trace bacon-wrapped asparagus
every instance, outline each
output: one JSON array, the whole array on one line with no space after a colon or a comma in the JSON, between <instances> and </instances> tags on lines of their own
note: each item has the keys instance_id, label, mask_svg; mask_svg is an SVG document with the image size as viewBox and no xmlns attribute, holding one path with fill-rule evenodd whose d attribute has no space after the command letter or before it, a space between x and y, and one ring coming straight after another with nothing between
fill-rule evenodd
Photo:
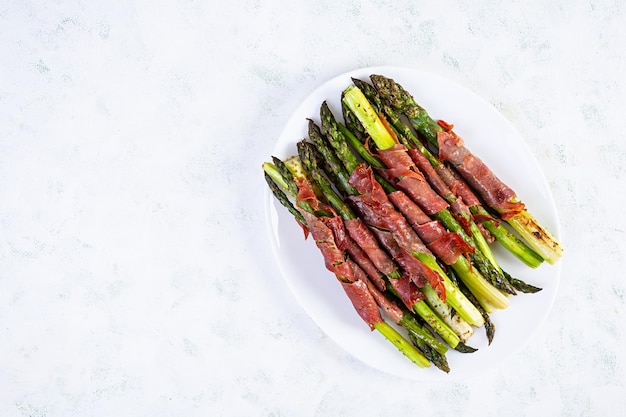
<instances>
[{"instance_id":1,"label":"bacon-wrapped asparagus","mask_svg":"<svg viewBox=\"0 0 626 417\"><path fill-rule=\"evenodd\" d=\"M400 306L391 298L386 289L381 288L382 274L371 263L367 257L345 232L342 225L342 219L336 216L332 208L319 203L307 179L299 178L299 188L296 180L283 162L277 158L273 158L274 164L264 162L263 167L266 180L273 194L294 216L298 223L311 233L323 255L328 269L334 272L355 308L364 321L372 328L378 330L406 356L412 361L422 367L427 366L422 355L440 369L446 372L450 371L445 355L449 349L432 335L429 330L419 323L410 311ZM378 311L373 309L372 300L392 320L406 329L411 340L420 352L415 352L402 336L384 322ZM298 210L293 205L283 190L287 190L297 200Z\"/></svg>"},{"instance_id":2,"label":"bacon-wrapped asparagus","mask_svg":"<svg viewBox=\"0 0 626 417\"><path fill-rule=\"evenodd\" d=\"M448 202L451 208L463 224L473 238L477 247L483 254L496 268L500 268L488 245L487 240L491 241L495 238L515 256L529 266L534 268L540 265L543 259L514 235L502 226L482 207L482 203L466 183L447 165L434 156L415 135L407 123L402 119L401 114L384 101L376 89L365 81L353 78L354 84L360 89L376 110L386 118L395 131L401 143L407 146L409 154L417 167L424 175L434 190ZM352 119L350 110L344 105L344 118ZM516 288L524 291L525 287ZM378 80L377 75L372 78Z\"/></svg>"},{"instance_id":3,"label":"bacon-wrapped asparagus","mask_svg":"<svg viewBox=\"0 0 626 417\"><path fill-rule=\"evenodd\" d=\"M462 352L475 350L464 344L474 329L463 317L463 308L450 308L459 293L476 311L471 313L473 326L484 324L490 344L495 327L488 316L490 311L508 306L507 297L484 280L499 276L511 289L500 286L501 292L533 292L539 289L512 277L500 268L488 245L495 238L526 264L535 268L544 260L555 263L563 249L530 215L513 190L497 178L482 161L470 152L448 123L433 120L398 83L382 76L371 75L374 86L356 79L342 94L342 107L345 126L336 120L324 102L320 116L324 133L309 119L309 140L298 143L299 156L286 165L278 159L263 165L267 182L275 196L294 216L305 232L314 238L328 269L334 273L359 315L373 329L378 330L409 358L420 366L428 366L428 360L446 372L445 347L424 329L435 329L450 346ZM381 313L406 329L413 346L384 321ZM537 252L533 251L502 225L506 220ZM287 191L297 203L295 208L281 189ZM488 268L496 271L496 275L480 274ZM461 330L463 323L471 330L466 334ZM356 91L362 96L355 100L352 94ZM459 319L461 325L452 325L453 319Z\"/></svg>"},{"instance_id":4,"label":"bacon-wrapped asparagus","mask_svg":"<svg viewBox=\"0 0 626 417\"><path fill-rule=\"evenodd\" d=\"M401 151L396 140L386 128L383 123L360 90L352 84L344 91L343 98L344 103L348 106L359 120L379 150L378 156L382 157L381 152L392 152ZM445 219L453 221L454 219L447 209L447 205L428 185L424 178L414 171L402 170L389 172L386 164L381 159L380 164L386 168L380 171L387 173L388 179L395 181L394 185L406 192L414 201L423 206L424 211L430 215L434 214L436 219L441 220ZM453 266L461 278L472 291L484 308L489 311L506 308L509 304L508 299L498 289L488 282L482 274L464 257L459 257ZM395 155L387 155L387 162L391 162ZM374 126L380 127L374 130Z\"/></svg>"},{"instance_id":5,"label":"bacon-wrapped asparagus","mask_svg":"<svg viewBox=\"0 0 626 417\"><path fill-rule=\"evenodd\" d=\"M386 149L380 149L378 155L382 162L388 168L381 171L396 178L405 177L398 181L399 187L407 191L416 202L429 214L442 222L445 226L459 235L469 244L478 251L471 255L475 264L484 275L498 288L510 294L515 294L515 290L511 285L496 260L481 231L474 222L468 207L450 191L427 161L418 168L415 163L423 161L419 157L424 156L407 143L403 135L395 129L394 123L400 125L401 123L381 101L374 89L370 85L359 80L353 79L361 94L354 90L349 98L353 106L358 106L360 102L374 106L376 111L381 117L381 121L385 120L382 114L386 108L388 116L392 116L391 125L380 123L382 127L387 127L394 135L394 139L403 138L402 143L406 148L398 144ZM380 134L374 129L374 125L379 123L367 122L368 127L376 137L380 138ZM344 115L348 115L353 112L343 103ZM448 210L449 206L456 213L457 218L453 217ZM364 106L358 110L365 110Z\"/></svg>"},{"instance_id":6,"label":"bacon-wrapped asparagus","mask_svg":"<svg viewBox=\"0 0 626 417\"><path fill-rule=\"evenodd\" d=\"M407 116L415 130L434 148L439 151L439 159L450 163L473 188L484 201L494 210L544 259L550 264L554 264L562 255L563 249L559 243L527 210L514 191L497 177L482 160L472 153L465 146L461 138L453 132L451 125L441 121L437 122L430 117L426 110L417 104L412 96L402 86L391 79L380 75L372 75L370 78L379 92L390 105Z\"/></svg>"},{"instance_id":7,"label":"bacon-wrapped asparagus","mask_svg":"<svg viewBox=\"0 0 626 417\"><path fill-rule=\"evenodd\" d=\"M414 214L418 213L422 214L418 224L426 223L421 228L416 224L421 234L415 235L404 217L387 199L386 193L380 188L380 184L367 174L363 169L359 170L362 166L349 148L339 146L330 136L324 137L319 129L313 122L309 120L309 136L321 155L329 177L336 178L345 177L350 167L343 166L339 160L339 155L329 148L331 142L333 147L341 149L342 161L352 160L354 164L360 164L351 170L352 174L347 188L341 180L335 183L344 193L351 202L351 207L363 210L369 209L372 215L366 217L362 211L359 213L365 222L379 229L395 230L396 240L410 253L444 277L444 283L447 293L451 294L450 302L467 321L476 326L480 326L482 322L475 308L461 297L458 297L458 290L451 286L444 273L434 260L431 250L438 256L449 263L455 263L458 257L469 249L462 240L442 227L435 228L432 221L417 207L409 201L401 206L406 210L412 210ZM402 192L394 189L388 183L389 191L399 199L403 196ZM316 159L310 152L306 155L300 157L304 162ZM426 246L419 240L424 237ZM307 147L302 142L299 147ZM358 171L365 175L354 174ZM377 193L377 197L373 196L372 192ZM412 220L417 221L414 215Z\"/></svg>"},{"instance_id":8,"label":"bacon-wrapped asparagus","mask_svg":"<svg viewBox=\"0 0 626 417\"><path fill-rule=\"evenodd\" d=\"M443 271L436 262L434 257L423 246L416 236L409 244L412 245L413 254L403 251L408 257L395 256L394 260L401 266L403 273L400 277L390 277L388 281L393 289L402 300L406 307L414 311L433 327L438 334L452 347L458 350L464 351L462 341L467 340L466 327L459 329L450 329L455 324L442 322L442 318L433 313L431 309L435 303L430 303L441 295L453 305L460 316L468 318L473 325L479 326L483 323L481 314L466 298L461 292L455 289ZM300 160L307 171L312 177L324 196L341 216L347 221L355 218L362 220L354 212L333 189L331 185L321 171L320 162L316 154L316 150L311 143L304 141L299 141L298 148ZM429 300L428 305L424 300L414 301L414 292L406 288L414 283L416 287L425 289L424 293ZM435 291L434 288L439 288L442 283L445 291ZM388 246L381 242L388 252L392 249ZM429 285L434 291L428 291Z\"/></svg>"}]
</instances>

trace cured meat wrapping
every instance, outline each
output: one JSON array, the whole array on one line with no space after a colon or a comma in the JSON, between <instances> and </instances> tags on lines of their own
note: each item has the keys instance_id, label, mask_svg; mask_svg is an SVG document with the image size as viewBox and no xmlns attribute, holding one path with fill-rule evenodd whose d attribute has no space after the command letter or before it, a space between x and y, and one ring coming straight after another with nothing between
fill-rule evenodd
<instances>
[{"instance_id":1,"label":"cured meat wrapping","mask_svg":"<svg viewBox=\"0 0 626 417\"><path fill-rule=\"evenodd\" d=\"M426 214L431 215L436 213L448 207L448 203L433 190L423 175L416 167L405 146L400 144L397 144L392 147L385 150L379 150L377 154L380 159L388 168L380 171L383 176L411 197L422 209Z\"/></svg>"},{"instance_id":2,"label":"cured meat wrapping","mask_svg":"<svg viewBox=\"0 0 626 417\"><path fill-rule=\"evenodd\" d=\"M498 211L505 220L524 210L524 204L517 201L515 192L505 184L488 168L486 164L466 148L461 138L452 132L448 131L440 131L437 136L439 148L439 156L442 160L450 162L467 182L472 186L485 201L488 205Z\"/></svg>"},{"instance_id":3,"label":"cured meat wrapping","mask_svg":"<svg viewBox=\"0 0 626 417\"><path fill-rule=\"evenodd\" d=\"M448 265L454 264L460 255L466 253L474 253L475 250L457 234L450 232L439 222L435 220L431 220L406 194L401 191L396 191L388 195L389 199L404 215L426 246L444 262Z\"/></svg>"},{"instance_id":4,"label":"cured meat wrapping","mask_svg":"<svg viewBox=\"0 0 626 417\"><path fill-rule=\"evenodd\" d=\"M367 255L379 271L386 275L390 274L397 270L397 267L386 252L381 249L376 239L366 224L359 218L344 221L345 227L350 236Z\"/></svg>"},{"instance_id":5,"label":"cured meat wrapping","mask_svg":"<svg viewBox=\"0 0 626 417\"><path fill-rule=\"evenodd\" d=\"M367 286L357 275L366 274L350 259L346 257L344 252L341 248L349 244L348 238L343 225L343 220L337 216L325 216L317 217L305 210L300 209L302 214L307 223L308 229L323 257L326 268L335 274L360 317L373 329L373 324L383 322L382 317L375 301ZM324 209L333 212L331 207L322 206L317 199L306 181L298 181L299 192L298 201L307 200L312 207Z\"/></svg>"},{"instance_id":6,"label":"cured meat wrapping","mask_svg":"<svg viewBox=\"0 0 626 417\"><path fill-rule=\"evenodd\" d=\"M350 283L340 282L346 294L349 298L360 317L369 325L371 330L373 330L373 324L384 322L383 320L375 300L372 296L367 286L363 281L358 280Z\"/></svg>"}]
</instances>

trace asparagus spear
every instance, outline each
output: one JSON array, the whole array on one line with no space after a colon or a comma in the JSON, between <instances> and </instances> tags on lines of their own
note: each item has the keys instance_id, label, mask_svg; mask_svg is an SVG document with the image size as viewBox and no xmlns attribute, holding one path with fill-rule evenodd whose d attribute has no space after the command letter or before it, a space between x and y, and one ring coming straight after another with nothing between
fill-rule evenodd
<instances>
[{"instance_id":1,"label":"asparagus spear","mask_svg":"<svg viewBox=\"0 0 626 417\"><path fill-rule=\"evenodd\" d=\"M523 281L512 277L508 275L508 279L511 284L517 290L524 293L536 293L542 290L542 288L534 286Z\"/></svg>"},{"instance_id":2,"label":"asparagus spear","mask_svg":"<svg viewBox=\"0 0 626 417\"><path fill-rule=\"evenodd\" d=\"M414 363L422 368L426 368L430 366L429 360L418 350L412 345L399 333L395 329L385 322L381 321L373 324L374 328L378 331L389 341L403 354Z\"/></svg>"},{"instance_id":3,"label":"asparagus spear","mask_svg":"<svg viewBox=\"0 0 626 417\"><path fill-rule=\"evenodd\" d=\"M447 373L450 371L450 368L447 361L445 356L439 353L418 337L410 330L408 334L410 340L422 353L425 357L429 360L438 368L443 371Z\"/></svg>"},{"instance_id":4,"label":"asparagus spear","mask_svg":"<svg viewBox=\"0 0 626 417\"><path fill-rule=\"evenodd\" d=\"M356 195L358 192L353 186L349 184L349 173L344 169L343 165L329 145L326 138L323 135L318 125L309 118L308 127L308 135L317 150L322 156L321 161L324 163L325 167L324 171L329 175L333 183L337 185L340 191L347 195Z\"/></svg>"},{"instance_id":5,"label":"asparagus spear","mask_svg":"<svg viewBox=\"0 0 626 417\"><path fill-rule=\"evenodd\" d=\"M371 78L376 88L385 99L394 107L406 115L415 129L437 150L439 145L438 134L444 132L444 128L431 118L425 109L418 105L410 94L401 86L393 80L379 75L372 75ZM554 264L562 255L563 249L557 240L524 208L521 212L505 219L539 255L549 263ZM510 203L519 203L518 197L511 197ZM499 211L498 207L493 208Z\"/></svg>"},{"instance_id":6,"label":"asparagus spear","mask_svg":"<svg viewBox=\"0 0 626 417\"><path fill-rule=\"evenodd\" d=\"M479 310L485 321L484 327L486 332L486 335L488 340L488 344L491 344L495 335L495 325L492 321L488 313L478 302L462 281L458 279L453 269L448 267L448 273L451 279L460 289L467 298L476 305Z\"/></svg>"},{"instance_id":7,"label":"asparagus spear","mask_svg":"<svg viewBox=\"0 0 626 417\"><path fill-rule=\"evenodd\" d=\"M445 355L448 350L445 344L438 339L434 337L430 330L422 324L419 323L414 315L409 311L405 309L401 319L396 323L405 328L413 337L417 338L430 347L433 351L438 352L441 356Z\"/></svg>"},{"instance_id":8,"label":"asparagus spear","mask_svg":"<svg viewBox=\"0 0 626 417\"><path fill-rule=\"evenodd\" d=\"M269 164L266 167L265 163L263 166L265 179L269 187L274 195L278 200L295 218L298 223L306 227L306 221L300 212L292 205L287 196L278 186L277 182L284 184L281 176L280 179L276 180L269 174L268 174L267 170L271 170L277 172L274 166L274 170Z\"/></svg>"}]
</instances>

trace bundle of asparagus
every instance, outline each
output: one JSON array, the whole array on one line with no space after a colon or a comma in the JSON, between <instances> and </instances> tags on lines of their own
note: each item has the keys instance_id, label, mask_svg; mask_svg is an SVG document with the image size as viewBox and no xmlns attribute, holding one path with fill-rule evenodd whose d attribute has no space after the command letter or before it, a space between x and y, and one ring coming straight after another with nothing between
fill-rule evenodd
<instances>
[{"instance_id":1,"label":"bundle of asparagus","mask_svg":"<svg viewBox=\"0 0 626 417\"><path fill-rule=\"evenodd\" d=\"M326 268L334 274L359 315L373 330L377 330L415 364L425 367L432 363L445 372L450 371L445 357L448 347L469 354L476 350L467 344L477 327L484 327L490 344L496 331L489 313L509 306L509 296L541 290L512 276L501 267L489 245L496 241L527 265L536 269L544 260L554 264L563 252L559 243L531 216L512 190L498 179L485 164L468 150L449 124L435 121L414 101L411 95L392 79L379 75L371 75L372 84L356 79L344 90L341 98L343 123L337 119L325 101L320 108L321 126L308 119L308 138L298 141L298 153L284 161L276 157L263 164L266 181L276 197L289 211L306 232L311 234L324 259ZM383 316L404 329L404 336L386 323ZM518 235L505 228L504 222L510 224Z\"/></svg>"}]
</instances>

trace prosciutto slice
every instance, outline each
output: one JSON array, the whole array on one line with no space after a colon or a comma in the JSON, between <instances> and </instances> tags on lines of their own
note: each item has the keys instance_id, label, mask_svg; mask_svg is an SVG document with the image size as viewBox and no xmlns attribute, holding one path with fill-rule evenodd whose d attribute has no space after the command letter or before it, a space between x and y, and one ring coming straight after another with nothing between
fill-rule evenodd
<instances>
[{"instance_id":1,"label":"prosciutto slice","mask_svg":"<svg viewBox=\"0 0 626 417\"><path fill-rule=\"evenodd\" d=\"M373 324L383 320L377 307L378 304L394 322L400 322L403 314L401 309L381 293L387 288L381 271L393 272L397 270L397 266L380 246L370 229L359 218L346 221L337 216L319 218L303 211L307 224L313 225L311 233L323 254L327 268L336 274L344 290L361 318L369 324L371 329ZM394 280L393 287L412 305L424 297L407 276L403 276L401 280ZM300 191L299 199L306 199L315 210L322 209L335 212L330 206L320 204L307 181L299 181L298 186ZM350 254L349 258L344 257L344 251Z\"/></svg>"},{"instance_id":2,"label":"prosciutto slice","mask_svg":"<svg viewBox=\"0 0 626 417\"><path fill-rule=\"evenodd\" d=\"M331 228L328 224L342 219L338 217L328 217L323 220L301 209L301 211L306 221L311 235L315 241L316 245L321 252L327 269L335 274L340 281L345 282L354 282L352 267L345 262L344 253L339 247Z\"/></svg>"},{"instance_id":3,"label":"prosciutto slice","mask_svg":"<svg viewBox=\"0 0 626 417\"><path fill-rule=\"evenodd\" d=\"M341 282L344 291L352 303L359 316L369 325L371 331L374 329L374 324L383 322L383 320L375 300L369 291L366 284L362 281L358 280L350 283Z\"/></svg>"},{"instance_id":4,"label":"prosciutto slice","mask_svg":"<svg viewBox=\"0 0 626 417\"><path fill-rule=\"evenodd\" d=\"M405 146L400 144L397 144L392 147L385 150L379 150L377 154L380 159L388 168L380 170L381 174L389 181L393 183L411 197L422 209L426 214L431 215L436 213L448 207L448 203L435 192L423 175L417 168Z\"/></svg>"},{"instance_id":5,"label":"prosciutto slice","mask_svg":"<svg viewBox=\"0 0 626 417\"><path fill-rule=\"evenodd\" d=\"M435 169L430 162L422 152L415 148L407 149L407 153L408 153L415 165L428 181L432 188L441 196L444 197L453 193L448 186L435 170ZM469 213L469 208L467 212Z\"/></svg>"},{"instance_id":6,"label":"prosciutto slice","mask_svg":"<svg viewBox=\"0 0 626 417\"><path fill-rule=\"evenodd\" d=\"M367 255L379 271L386 275L390 274L397 270L397 267L387 253L382 249L369 228L359 217L355 219L347 220L344 223L349 235Z\"/></svg>"},{"instance_id":7,"label":"prosciutto slice","mask_svg":"<svg viewBox=\"0 0 626 417\"><path fill-rule=\"evenodd\" d=\"M468 207L481 206L482 204L480 200L468 184L460 176L457 172L442 162L434 168L440 178L444 181L451 191L462 203ZM477 226L486 240L490 243L494 241L495 237L483 226L482 222L487 221L493 221L497 224L498 220L488 215L472 214L473 219L477 221ZM452 203L453 210L457 211ZM464 223L460 221L463 226L466 227Z\"/></svg>"},{"instance_id":8,"label":"prosciutto slice","mask_svg":"<svg viewBox=\"0 0 626 417\"><path fill-rule=\"evenodd\" d=\"M461 198L467 206L471 207L480 205L481 204L480 200L464 180L459 177L457 173L444 164L442 163L434 167L435 170L439 176L446 184L453 194Z\"/></svg>"},{"instance_id":9,"label":"prosciutto slice","mask_svg":"<svg viewBox=\"0 0 626 417\"><path fill-rule=\"evenodd\" d=\"M368 199L367 195L347 197L365 223L371 226L392 232L394 238L400 246L410 253L430 253L430 251L411 227L401 213L395 210L392 204L387 200L387 205L393 209L388 211Z\"/></svg>"},{"instance_id":10,"label":"prosciutto slice","mask_svg":"<svg viewBox=\"0 0 626 417\"><path fill-rule=\"evenodd\" d=\"M406 218L416 232L429 249L441 259L445 264L450 265L454 264L460 256L466 253L474 253L475 250L457 234L449 231L437 220L431 220L406 194L401 191L396 191L388 195L389 199L399 211L403 213Z\"/></svg>"},{"instance_id":11,"label":"prosciutto slice","mask_svg":"<svg viewBox=\"0 0 626 417\"><path fill-rule=\"evenodd\" d=\"M469 151L464 145L462 139L451 131L440 131L437 136L439 148L439 155L440 159L451 163L469 184L484 200L488 205L500 213L501 217L505 220L524 210L524 204L515 200L516 196L515 192L498 178L486 165L483 161Z\"/></svg>"},{"instance_id":12,"label":"prosciutto slice","mask_svg":"<svg viewBox=\"0 0 626 417\"><path fill-rule=\"evenodd\" d=\"M403 317L404 313L397 304L386 297L368 280L364 280L370 292L378 305L385 313L388 317L396 323L400 323Z\"/></svg>"},{"instance_id":13,"label":"prosciutto slice","mask_svg":"<svg viewBox=\"0 0 626 417\"><path fill-rule=\"evenodd\" d=\"M370 280L365 271L362 270L356 263L349 261L351 264L354 272L354 276L360 281L366 284L366 286L376 303L385 313L385 314L395 322L398 323L402 320L404 313L396 303L385 296L379 288Z\"/></svg>"},{"instance_id":14,"label":"prosciutto slice","mask_svg":"<svg viewBox=\"0 0 626 417\"><path fill-rule=\"evenodd\" d=\"M413 307L416 302L422 301L426 296L419 290L428 281L424 274L424 265L399 246L390 232L374 228L374 232L381 243L392 255L397 261L404 272L400 278L396 279L389 279L389 282L400 298L406 307L413 311Z\"/></svg>"},{"instance_id":15,"label":"prosciutto slice","mask_svg":"<svg viewBox=\"0 0 626 417\"><path fill-rule=\"evenodd\" d=\"M386 284L382 273L377 268L361 247L352 239L347 235L345 241L340 245L340 249L346 250L350 257L365 274L369 279L380 291L384 291L386 288Z\"/></svg>"}]
</instances>

